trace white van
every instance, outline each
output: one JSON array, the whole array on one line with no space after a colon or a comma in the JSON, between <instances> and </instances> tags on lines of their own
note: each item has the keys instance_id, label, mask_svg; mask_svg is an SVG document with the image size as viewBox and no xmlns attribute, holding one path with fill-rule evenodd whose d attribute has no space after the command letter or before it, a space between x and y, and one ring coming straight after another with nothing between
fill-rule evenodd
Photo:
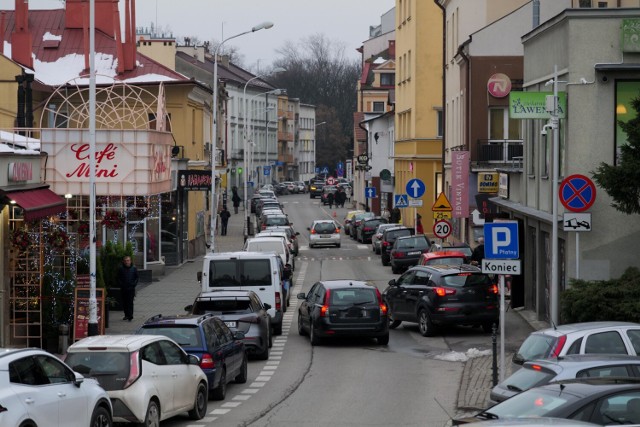
<instances>
[{"instance_id":1,"label":"white van","mask_svg":"<svg viewBox=\"0 0 640 427\"><path fill-rule=\"evenodd\" d=\"M205 255L203 262L203 270L198 273L198 280L201 284L201 292L210 292L216 290L242 290L253 291L258 295L262 302L272 306L268 311L270 317L274 335L280 335L282 331L282 325L283 313L286 309L283 289L284 265L280 257L276 253L242 252L212 253Z\"/></svg>"}]
</instances>

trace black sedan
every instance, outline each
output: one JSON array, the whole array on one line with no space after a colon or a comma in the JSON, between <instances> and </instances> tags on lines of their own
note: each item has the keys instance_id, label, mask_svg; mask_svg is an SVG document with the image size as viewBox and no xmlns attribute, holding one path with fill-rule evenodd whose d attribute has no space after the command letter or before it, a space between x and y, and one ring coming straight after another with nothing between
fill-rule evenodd
<instances>
[{"instance_id":1,"label":"black sedan","mask_svg":"<svg viewBox=\"0 0 640 427\"><path fill-rule=\"evenodd\" d=\"M302 301L298 310L298 331L300 335L309 335L311 345L318 345L323 338L346 336L355 337L374 337L381 346L389 343L389 333L387 315L387 308L383 301L380 293L376 287L366 282L355 280L332 280L316 282L307 294L301 293L296 296Z\"/></svg>"},{"instance_id":2,"label":"black sedan","mask_svg":"<svg viewBox=\"0 0 640 427\"><path fill-rule=\"evenodd\" d=\"M374 216L376 217L366 218L361 220L356 230L356 241L364 243L370 243L372 238L375 233L377 226L381 224L385 224L388 222L385 218L378 216Z\"/></svg>"},{"instance_id":3,"label":"black sedan","mask_svg":"<svg viewBox=\"0 0 640 427\"><path fill-rule=\"evenodd\" d=\"M588 378L555 382L547 385L530 389L485 410L473 416L452 420L452 425L461 425L479 421L528 417L554 417L589 422L599 425L627 425L640 423L640 383L639 379L619 378Z\"/></svg>"}]
</instances>

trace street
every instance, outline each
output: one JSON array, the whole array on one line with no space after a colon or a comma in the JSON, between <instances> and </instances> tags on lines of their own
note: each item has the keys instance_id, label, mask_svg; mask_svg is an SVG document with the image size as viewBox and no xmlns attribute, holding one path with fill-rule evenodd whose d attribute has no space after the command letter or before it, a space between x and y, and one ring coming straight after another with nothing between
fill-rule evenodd
<instances>
[{"instance_id":1,"label":"street","mask_svg":"<svg viewBox=\"0 0 640 427\"><path fill-rule=\"evenodd\" d=\"M310 200L308 194L284 195L279 198L300 236L300 253L296 262L291 304L284 316L283 335L275 337L269 360L249 362L249 381L245 384L229 384L225 401L209 401L208 416L196 423L182 416L162 422L162 426L220 426L378 425L445 426L450 417L460 412L460 388L467 354L487 356L491 348L491 335L478 328L461 327L444 329L441 334L431 338L421 337L416 324L406 323L391 332L388 346L378 346L374 339L325 341L321 346L311 347L308 337L298 336L297 327L296 294L308 291L312 284L321 279L356 279L369 281L382 291L389 280L397 276L381 264L379 256L373 253L370 245L360 244L343 234L341 248L308 248L308 227L313 219L334 218L341 223L349 207L330 210L317 199ZM532 328L517 315L508 312L506 349L508 353L518 346ZM242 246L242 220L244 216L242 212L231 217L227 241L219 237L220 250ZM142 299L158 285L154 282L140 293L138 306L144 307ZM173 299L173 314L182 312L184 305L181 299ZM197 286L188 285L189 295L181 297L186 301L197 295ZM199 265L187 265L181 268L199 269ZM231 245L230 239L237 240L237 246ZM489 379L491 372L484 372Z\"/></svg>"}]
</instances>

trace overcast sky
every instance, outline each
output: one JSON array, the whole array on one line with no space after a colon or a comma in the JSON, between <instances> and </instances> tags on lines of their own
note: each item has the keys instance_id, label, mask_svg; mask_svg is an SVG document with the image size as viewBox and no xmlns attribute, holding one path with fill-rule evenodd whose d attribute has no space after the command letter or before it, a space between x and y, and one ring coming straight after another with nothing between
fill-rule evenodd
<instances>
[{"instance_id":1,"label":"overcast sky","mask_svg":"<svg viewBox=\"0 0 640 427\"><path fill-rule=\"evenodd\" d=\"M347 57L360 58L355 50L369 37L369 25L379 25L381 16L395 6L395 0L174 0L138 0L136 4L137 26L149 27L153 21L162 29L169 28L176 37L195 36L203 41L213 39L220 40L248 30L261 22L270 21L274 23L273 28L245 35L229 41L224 46L236 46L244 57L244 66L251 67L260 60L260 66L270 64L277 56L274 50L281 47L287 41L297 41L307 36L322 33L330 40L343 43ZM29 0L30 9L62 8L61 0ZM15 0L0 0L0 9L14 9ZM125 8L121 0L121 12Z\"/></svg>"}]
</instances>

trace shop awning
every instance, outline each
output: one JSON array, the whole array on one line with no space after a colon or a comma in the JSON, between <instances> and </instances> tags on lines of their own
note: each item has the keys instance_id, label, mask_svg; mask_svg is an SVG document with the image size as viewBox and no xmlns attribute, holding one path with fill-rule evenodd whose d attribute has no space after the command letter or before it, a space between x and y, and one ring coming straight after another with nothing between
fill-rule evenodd
<instances>
[{"instance_id":1,"label":"shop awning","mask_svg":"<svg viewBox=\"0 0 640 427\"><path fill-rule=\"evenodd\" d=\"M9 199L13 201L24 210L24 218L28 220L40 219L66 211L66 203L65 199L59 196L47 188L39 188L25 191L5 191L5 196Z\"/></svg>"}]
</instances>

